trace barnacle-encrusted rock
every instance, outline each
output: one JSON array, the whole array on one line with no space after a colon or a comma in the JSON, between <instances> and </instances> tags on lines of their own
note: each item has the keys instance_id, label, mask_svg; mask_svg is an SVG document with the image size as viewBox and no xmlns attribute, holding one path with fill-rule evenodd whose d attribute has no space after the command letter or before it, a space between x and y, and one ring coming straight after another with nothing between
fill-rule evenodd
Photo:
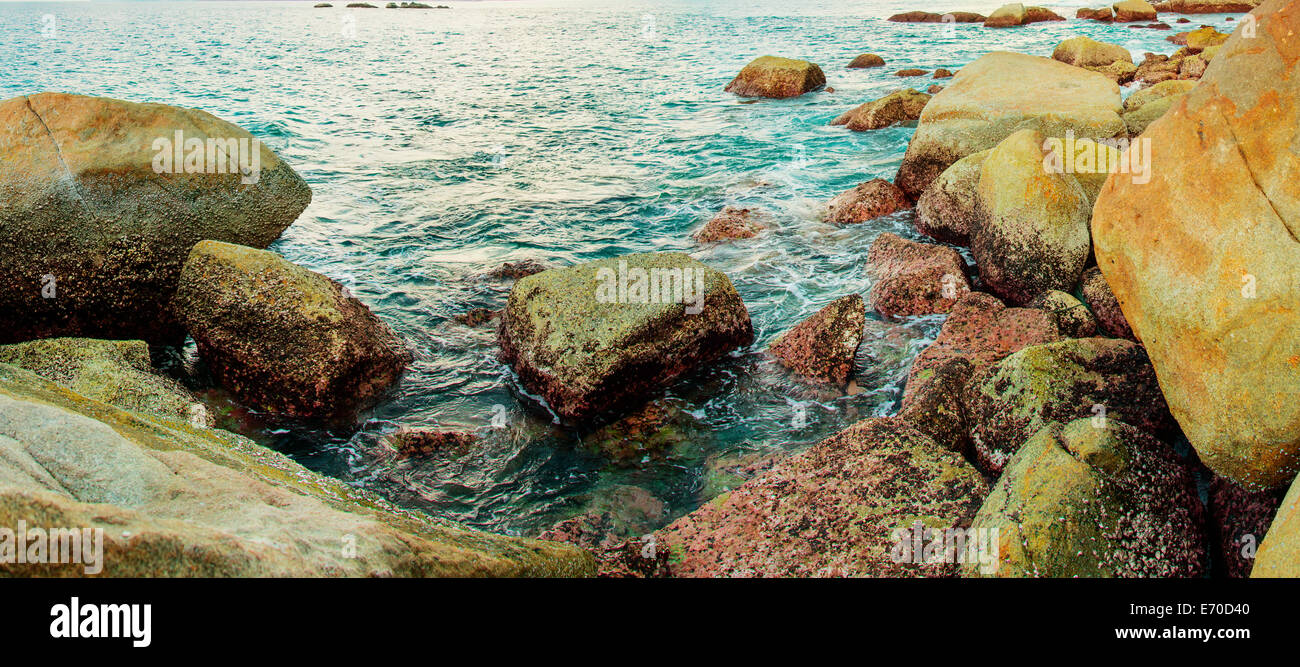
<instances>
[{"instance_id":1,"label":"barnacle-encrusted rock","mask_svg":"<svg viewBox=\"0 0 1300 667\"><path fill-rule=\"evenodd\" d=\"M806 377L840 385L845 384L852 375L855 353L862 340L865 317L865 305L860 295L852 294L836 300L776 339L769 347L769 352L783 365Z\"/></svg>"}]
</instances>

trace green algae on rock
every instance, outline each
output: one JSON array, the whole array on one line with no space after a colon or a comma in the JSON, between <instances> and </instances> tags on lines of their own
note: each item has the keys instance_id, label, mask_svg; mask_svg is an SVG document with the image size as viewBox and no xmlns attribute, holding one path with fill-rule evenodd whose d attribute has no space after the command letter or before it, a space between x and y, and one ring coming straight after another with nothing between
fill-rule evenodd
<instances>
[{"instance_id":1,"label":"green algae on rock","mask_svg":"<svg viewBox=\"0 0 1300 667\"><path fill-rule=\"evenodd\" d=\"M762 56L748 63L737 76L726 86L725 91L734 93L743 97L785 98L796 97L825 86L826 82L825 76L819 66L810 62L773 56Z\"/></svg>"},{"instance_id":2,"label":"green algae on rock","mask_svg":"<svg viewBox=\"0 0 1300 667\"><path fill-rule=\"evenodd\" d=\"M680 376L753 341L753 329L746 307L728 278L683 253L663 252L627 255L546 271L519 280L514 286L499 322L498 337L502 359L512 365L525 388L543 397L555 412L566 419L579 420L641 399Z\"/></svg>"},{"instance_id":3,"label":"green algae on rock","mask_svg":"<svg viewBox=\"0 0 1300 667\"><path fill-rule=\"evenodd\" d=\"M1083 303L1071 294L1054 289L1040 294L1028 306L1040 309L1047 313L1064 336L1072 338L1085 338L1095 336L1097 327L1096 319Z\"/></svg>"},{"instance_id":4,"label":"green algae on rock","mask_svg":"<svg viewBox=\"0 0 1300 667\"><path fill-rule=\"evenodd\" d=\"M103 576L123 577L450 576L594 576L595 560L570 546L477 532L416 512L399 509L369 492L308 470L281 454L225 431L195 427L185 421L127 411L80 395L24 369L0 363L0 525L15 525L20 518L39 525L101 527L104 533ZM27 576L81 576L85 572L79 562L34 565L0 565L0 573Z\"/></svg>"},{"instance_id":5,"label":"green algae on rock","mask_svg":"<svg viewBox=\"0 0 1300 667\"><path fill-rule=\"evenodd\" d=\"M264 248L295 220L311 199L311 189L290 167L243 129L199 110L59 93L43 93L0 101L0 216L0 343L61 336L143 339L152 343L178 343L185 335L167 307L189 249L201 239L215 239ZM172 149L180 151L194 141L204 146L212 161L186 159L173 163ZM231 160L216 159L215 145L228 152L231 144L240 149L229 153Z\"/></svg>"},{"instance_id":6,"label":"green algae on rock","mask_svg":"<svg viewBox=\"0 0 1300 667\"><path fill-rule=\"evenodd\" d=\"M399 379L411 355L397 335L335 281L291 263L272 252L213 241L196 243L182 271L172 308L196 341L200 354L219 383L249 405L292 416L346 419L375 402Z\"/></svg>"},{"instance_id":7,"label":"green algae on rock","mask_svg":"<svg viewBox=\"0 0 1300 667\"><path fill-rule=\"evenodd\" d=\"M869 418L857 423L800 454L784 460L768 471L655 533L655 550L665 551L672 575L681 577L882 576L953 576L957 565L950 563L922 562L896 556L901 532L910 530L919 520L927 531L966 528L987 491L983 479L966 461L942 448L903 421L895 418Z\"/></svg>"},{"instance_id":8,"label":"green algae on rock","mask_svg":"<svg viewBox=\"0 0 1300 667\"><path fill-rule=\"evenodd\" d=\"M177 382L156 372L152 369L148 346L142 341L103 340L79 338L57 338L0 346L0 362L24 368L62 385L83 396L131 411L192 421L202 425L212 425L206 410L189 391Z\"/></svg>"},{"instance_id":9,"label":"green algae on rock","mask_svg":"<svg viewBox=\"0 0 1300 667\"><path fill-rule=\"evenodd\" d=\"M1199 577L1206 571L1204 511L1196 491L1195 479L1170 447L1133 426L1114 421L1099 429L1090 419L1048 424L1035 434L1012 458L975 517L971 529L997 532L998 568L992 573L967 563L962 566L964 576L1031 577Z\"/></svg>"},{"instance_id":10,"label":"green algae on rock","mask_svg":"<svg viewBox=\"0 0 1300 667\"><path fill-rule=\"evenodd\" d=\"M1086 416L1101 427L1110 421L1121 421L1154 434L1166 431L1172 424L1152 368L1142 347L1128 340L1105 338L1072 339L1024 348L972 376L967 387L966 401L977 460L982 469L996 475L1021 445L1051 421L1065 422Z\"/></svg>"}]
</instances>

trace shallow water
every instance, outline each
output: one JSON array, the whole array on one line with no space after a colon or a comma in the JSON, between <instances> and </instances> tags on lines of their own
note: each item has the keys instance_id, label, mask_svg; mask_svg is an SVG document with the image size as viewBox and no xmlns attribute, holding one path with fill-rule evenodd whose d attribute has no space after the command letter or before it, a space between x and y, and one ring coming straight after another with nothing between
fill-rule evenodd
<instances>
[{"instance_id":1,"label":"shallow water","mask_svg":"<svg viewBox=\"0 0 1300 667\"><path fill-rule=\"evenodd\" d=\"M374 489L404 505L500 532L530 534L587 508L613 508L628 531L644 532L695 507L738 480L711 472L770 453L795 451L861 417L893 412L910 359L937 333L941 317L869 323L854 396L819 395L766 365L758 353L772 338L840 295L869 290L864 256L882 230L914 237L908 213L845 228L819 222L819 204L862 181L894 176L912 130L904 126L857 134L826 123L844 110L908 84L924 89L930 78L900 80L891 73L903 67L956 69L993 49L1048 55L1059 41L1079 33L1121 44L1135 54L1173 52L1167 33L1072 20L1013 29L887 23L885 17L926 3L737 0L604 3L587 1L447 2L453 10L348 10L340 0L332 10L289 2L0 3L0 99L52 89L199 108L239 124L274 148L313 187L313 203L272 247L287 258L343 282L415 347L417 359L390 400L365 415L358 431L340 433L234 410L222 422L325 472ZM598 436L553 424L547 411L520 393L509 369L496 361L493 327L469 328L450 318L473 307L500 307L509 285L476 277L505 261L533 258L557 265L649 250L682 250L729 275L751 311L756 345L675 384L661 401L668 425L647 437L659 449L643 451L608 438L620 455L600 453ZM834 91L783 101L743 102L721 89L747 61L766 52L820 62ZM380 443L398 426L470 428L486 436L483 449L439 460L395 461ZM725 205L754 206L770 214L774 229L754 240L701 248L689 234ZM885 68L848 71L842 66L865 50L886 58ZM1182 27L1163 15L1178 30L1209 23L1230 31L1226 16L1198 16ZM991 11L999 2L954 2L939 10ZM1084 3L1050 5L1068 17Z\"/></svg>"}]
</instances>

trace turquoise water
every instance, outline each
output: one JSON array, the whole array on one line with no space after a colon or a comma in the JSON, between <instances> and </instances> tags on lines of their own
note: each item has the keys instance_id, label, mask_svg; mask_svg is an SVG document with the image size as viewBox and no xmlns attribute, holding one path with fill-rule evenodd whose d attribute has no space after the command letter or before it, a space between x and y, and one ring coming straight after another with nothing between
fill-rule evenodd
<instances>
[{"instance_id":1,"label":"turquoise water","mask_svg":"<svg viewBox=\"0 0 1300 667\"><path fill-rule=\"evenodd\" d=\"M1047 56L1061 39L1080 33L1122 44L1135 54L1173 52L1164 32L1073 21L1006 30L887 23L884 17L925 3L726 1L722 2L445 2L452 10L321 9L290 2L38 3L0 4L0 98L50 89L199 108L241 125L271 146L312 185L314 202L272 248L291 260L342 281L414 346L417 359L391 399L364 416L357 431L336 432L239 411L223 422L322 471L377 490L401 504L501 532L528 534L587 508L618 508L630 531L644 531L696 507L726 485L706 473L740 457L796 450L864 416L893 413L910 359L937 333L941 317L870 323L859 357L858 394L843 396L804 388L764 363L759 352L775 336L838 296L870 289L864 260L871 241L883 230L912 236L909 212L849 228L819 222L819 206L834 195L872 177L893 179L912 128L855 133L826 124L842 111L910 83L925 88L930 79L901 80L890 73L904 67L955 69L996 48ZM556 426L546 411L519 392L510 370L495 360L494 328L468 328L450 318L473 307L500 307L509 286L475 276L504 262L532 258L558 265L647 250L683 250L728 274L751 309L757 344L669 388L663 401L672 417L662 450L612 457L594 450L587 430ZM834 90L785 101L743 102L721 89L753 56L771 53L821 63ZM394 460L382 447L383 436L401 426L475 429L486 438L482 449L437 460ZM698 248L689 234L725 205L754 206L770 214L775 228L755 240ZM883 55L887 68L849 71L843 65L866 50ZM991 11L999 2L963 2L935 9ZM1230 31L1224 16L1199 17L1185 29L1208 23ZM1068 17L1084 3L1050 5Z\"/></svg>"}]
</instances>

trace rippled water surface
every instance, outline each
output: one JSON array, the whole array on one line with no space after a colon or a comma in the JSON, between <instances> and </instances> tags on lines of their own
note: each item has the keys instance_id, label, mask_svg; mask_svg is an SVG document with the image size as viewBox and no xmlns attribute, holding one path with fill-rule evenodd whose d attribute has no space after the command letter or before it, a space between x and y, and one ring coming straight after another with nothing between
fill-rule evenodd
<instances>
[{"instance_id":1,"label":"rippled water surface","mask_svg":"<svg viewBox=\"0 0 1300 667\"><path fill-rule=\"evenodd\" d=\"M872 177L893 178L912 130L904 126L857 134L826 123L844 110L908 84L927 88L930 79L902 80L890 74L903 67L956 69L992 49L1047 55L1061 39L1080 33L1122 44L1135 53L1174 51L1164 32L1073 21L1006 30L889 23L883 17L907 9L991 11L1000 2L951 4L749 0L634 2L448 2L450 10L345 9L341 0L331 10L290 2L0 3L0 97L54 90L196 107L241 125L270 145L306 179L314 193L312 204L272 248L289 259L341 281L412 344L418 357L392 399L369 412L357 431L332 432L307 424L274 423L237 409L222 421L316 469L377 490L401 504L501 532L532 534L562 518L593 509L613 511L627 532L647 531L739 481L729 471L770 454L798 449L864 416L893 413L909 361L937 333L941 317L869 322L854 393L825 393L801 386L765 363L759 353L772 338L840 295L869 290L865 251L882 230L912 236L910 213L842 228L819 221L819 206L832 196ZM478 276L503 262L532 258L559 265L650 249L686 251L729 275L752 312L756 345L677 383L665 393L648 422L626 437L554 425L546 410L520 393L509 369L495 359L494 328L459 325L451 316L475 307L499 308L510 286ZM744 102L721 89L752 57L770 53L820 62L834 91L783 101ZM382 439L400 426L475 429L486 438L480 450L400 462L387 454ZM695 246L689 234L726 204L757 207L770 215L774 228L755 239L712 247ZM883 55L887 68L847 71L843 65L866 50ZM1231 29L1224 16L1194 17L1189 29L1204 22ZM1078 4L1050 6L1071 17Z\"/></svg>"}]
</instances>

